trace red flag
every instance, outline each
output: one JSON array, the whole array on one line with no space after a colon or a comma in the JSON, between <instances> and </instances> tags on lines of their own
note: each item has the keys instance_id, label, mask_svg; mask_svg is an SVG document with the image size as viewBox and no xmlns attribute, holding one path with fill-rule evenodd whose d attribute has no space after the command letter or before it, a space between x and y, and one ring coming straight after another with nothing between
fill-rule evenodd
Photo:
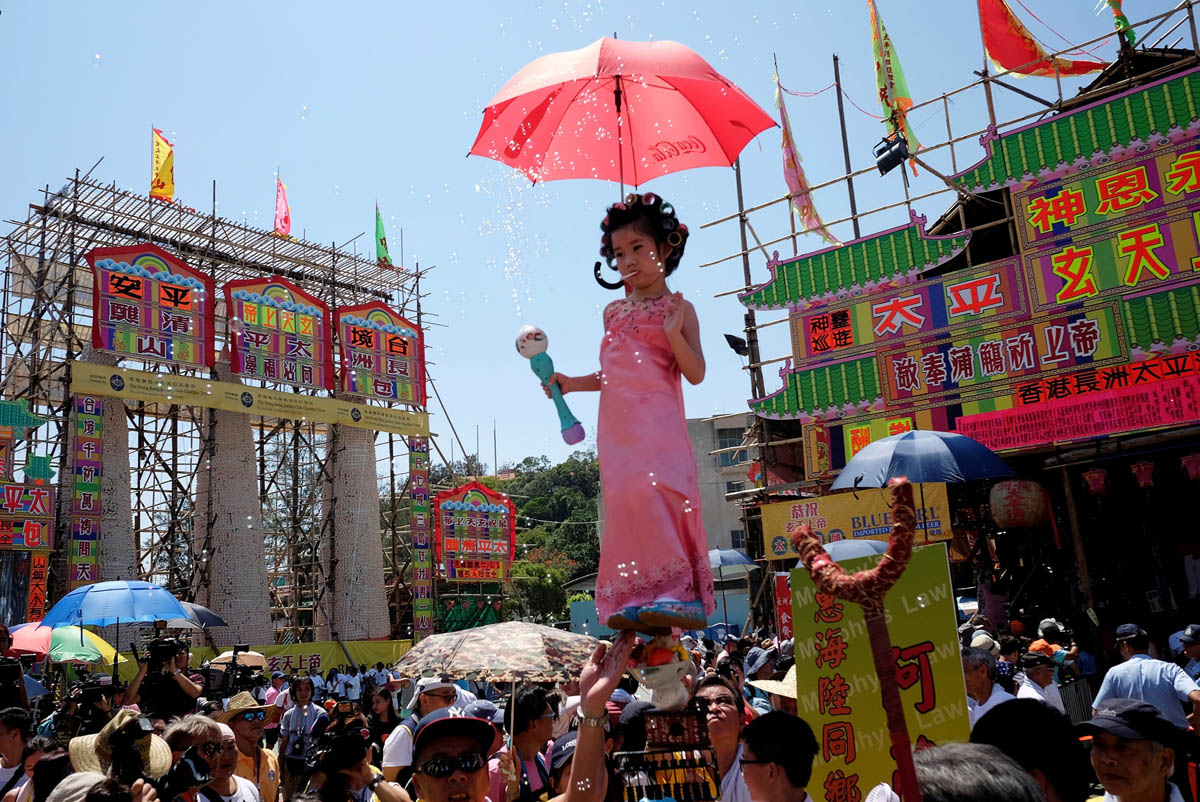
<instances>
[{"instance_id":1,"label":"red flag","mask_svg":"<svg viewBox=\"0 0 1200 802\"><path fill-rule=\"evenodd\" d=\"M291 224L290 211L286 194L286 186L282 184L281 178L277 174L277 190L274 229L273 233L278 236L286 237L290 235Z\"/></svg>"},{"instance_id":2,"label":"red flag","mask_svg":"<svg viewBox=\"0 0 1200 802\"><path fill-rule=\"evenodd\" d=\"M1108 63L1086 60L1052 59L1015 15L1005 0L978 0L979 15L986 55L1000 70L1013 71L1018 75L1053 77L1056 73L1061 76L1081 75L1100 71L1107 67Z\"/></svg>"}]
</instances>

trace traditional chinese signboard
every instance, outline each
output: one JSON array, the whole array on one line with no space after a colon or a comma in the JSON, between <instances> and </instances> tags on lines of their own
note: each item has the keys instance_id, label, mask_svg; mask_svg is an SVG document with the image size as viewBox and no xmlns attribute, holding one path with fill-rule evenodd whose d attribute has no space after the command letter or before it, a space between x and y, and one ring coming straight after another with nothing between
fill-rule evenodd
<instances>
[{"instance_id":1,"label":"traditional chinese signboard","mask_svg":"<svg viewBox=\"0 0 1200 802\"><path fill-rule=\"evenodd\" d=\"M509 497L491 490L478 482L474 482L434 496L436 548L439 566L446 579L454 581L507 581L515 547L515 506Z\"/></svg>"},{"instance_id":2,"label":"traditional chinese signboard","mask_svg":"<svg viewBox=\"0 0 1200 802\"><path fill-rule=\"evenodd\" d=\"M861 800L881 781L898 788L889 735L862 607L817 592L809 573L804 568L791 572L792 606L798 689L798 714L811 725L820 745L808 790L815 800ZM902 702L914 748L968 739L969 724L956 627L957 621L945 547L936 545L916 549L906 570L886 596L885 605ZM873 565L878 556L841 561L849 574Z\"/></svg>"},{"instance_id":3,"label":"traditional chinese signboard","mask_svg":"<svg viewBox=\"0 0 1200 802\"><path fill-rule=\"evenodd\" d=\"M795 559L799 556L792 547L791 536L805 523L826 543L852 539L866 539L886 541L890 538L893 524L890 508L890 495L887 489L870 488L819 497L798 499L761 506L764 542L770 559ZM925 483L912 486L917 516L916 541L918 545L950 540L952 536L946 485L942 483Z\"/></svg>"},{"instance_id":4,"label":"traditional chinese signboard","mask_svg":"<svg viewBox=\"0 0 1200 802\"><path fill-rule=\"evenodd\" d=\"M150 361L167 362L193 367L212 367L214 363L214 307L216 299L214 284L210 276L193 269L156 246L144 243L136 245L94 249L84 256L92 268L94 278L92 343L97 348Z\"/></svg>"},{"instance_id":5,"label":"traditional chinese signboard","mask_svg":"<svg viewBox=\"0 0 1200 802\"><path fill-rule=\"evenodd\" d=\"M409 437L409 484L411 504L411 517L410 524L413 573L410 585L413 596L413 642L434 633L433 580L434 568L432 527L428 481L429 469L429 437Z\"/></svg>"},{"instance_id":6,"label":"traditional chinese signboard","mask_svg":"<svg viewBox=\"0 0 1200 802\"><path fill-rule=\"evenodd\" d=\"M971 189L1008 188L1016 220L1017 254L986 264L953 263L938 276L923 278L928 268L954 258L971 232L948 238L913 237L908 229L896 229L771 265L772 279L740 296L751 309L790 309L793 361L780 372L783 388L750 404L757 415L802 421L808 478L831 477L866 444L907 427L969 433L996 449L1021 449L1109 436L1200 421L1187 376L1195 375L1200 344L1200 125L1188 109L1200 104L1200 70L1193 70L987 140L988 156L955 179Z\"/></svg>"},{"instance_id":7,"label":"traditional chinese signboard","mask_svg":"<svg viewBox=\"0 0 1200 802\"><path fill-rule=\"evenodd\" d=\"M18 442L26 439L30 430L46 422L29 413L26 401L0 401L0 553L9 552L0 563L0 604L14 615L23 614L26 621L40 621L45 612L49 553L54 547L56 497L54 488L47 483L54 475L49 457L29 455L23 468L24 482L17 482L14 473L14 451Z\"/></svg>"},{"instance_id":8,"label":"traditional chinese signboard","mask_svg":"<svg viewBox=\"0 0 1200 802\"><path fill-rule=\"evenodd\" d=\"M231 361L234 374L249 378L312 389L333 389L333 368L329 313L326 304L281 277L274 276L266 280L253 279L230 282L224 288L230 325Z\"/></svg>"},{"instance_id":9,"label":"traditional chinese signboard","mask_svg":"<svg viewBox=\"0 0 1200 802\"><path fill-rule=\"evenodd\" d=\"M96 395L73 395L75 416L74 447L72 462L72 500L70 516L70 541L67 554L67 572L66 583L68 590L99 581L99 536L102 524L102 476L103 434L102 427L103 399Z\"/></svg>"},{"instance_id":10,"label":"traditional chinese signboard","mask_svg":"<svg viewBox=\"0 0 1200 802\"><path fill-rule=\"evenodd\" d=\"M362 395L369 399L400 402L421 406L425 404L424 355L423 335L419 328L379 301L361 305L339 308L336 313L340 360L341 387L345 392Z\"/></svg>"},{"instance_id":11,"label":"traditional chinese signboard","mask_svg":"<svg viewBox=\"0 0 1200 802\"><path fill-rule=\"evenodd\" d=\"M789 574L780 572L774 575L775 602L777 631L780 639L789 639L793 637L792 609Z\"/></svg>"}]
</instances>

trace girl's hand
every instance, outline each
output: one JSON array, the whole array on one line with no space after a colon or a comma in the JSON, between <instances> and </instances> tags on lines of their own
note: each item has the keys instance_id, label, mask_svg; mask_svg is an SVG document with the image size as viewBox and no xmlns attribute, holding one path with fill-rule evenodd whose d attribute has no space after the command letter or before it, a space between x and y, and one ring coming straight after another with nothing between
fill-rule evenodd
<instances>
[{"instance_id":1,"label":"girl's hand","mask_svg":"<svg viewBox=\"0 0 1200 802\"><path fill-rule=\"evenodd\" d=\"M561 394L565 395L569 392L568 385L569 377L561 373L555 372L549 378L546 383L541 384L547 398L552 398L550 387L552 385L557 385Z\"/></svg>"},{"instance_id":2,"label":"girl's hand","mask_svg":"<svg viewBox=\"0 0 1200 802\"><path fill-rule=\"evenodd\" d=\"M681 292L676 292L671 297L664 322L664 327L665 333L669 336L677 336L682 334L683 325L685 316L685 302Z\"/></svg>"},{"instance_id":3,"label":"girl's hand","mask_svg":"<svg viewBox=\"0 0 1200 802\"><path fill-rule=\"evenodd\" d=\"M605 714L605 705L628 666L628 660L636 641L636 637L632 632L626 631L621 633L610 648L601 642L583 669L579 680L581 701L580 709L587 717L598 717Z\"/></svg>"},{"instance_id":4,"label":"girl's hand","mask_svg":"<svg viewBox=\"0 0 1200 802\"><path fill-rule=\"evenodd\" d=\"M498 758L498 765L499 771L505 782L505 788L506 800L514 800L519 794L520 786L520 782L513 757L510 751L505 751L500 754Z\"/></svg>"}]
</instances>

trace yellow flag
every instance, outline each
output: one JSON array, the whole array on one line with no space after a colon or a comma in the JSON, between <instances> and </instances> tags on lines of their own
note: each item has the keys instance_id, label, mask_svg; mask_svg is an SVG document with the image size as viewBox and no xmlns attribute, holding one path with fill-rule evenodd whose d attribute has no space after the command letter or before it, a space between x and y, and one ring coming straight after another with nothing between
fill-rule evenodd
<instances>
[{"instance_id":1,"label":"yellow flag","mask_svg":"<svg viewBox=\"0 0 1200 802\"><path fill-rule=\"evenodd\" d=\"M152 175L150 197L165 201L169 203L173 201L174 186L173 167L173 146L159 129L153 129L152 140Z\"/></svg>"}]
</instances>

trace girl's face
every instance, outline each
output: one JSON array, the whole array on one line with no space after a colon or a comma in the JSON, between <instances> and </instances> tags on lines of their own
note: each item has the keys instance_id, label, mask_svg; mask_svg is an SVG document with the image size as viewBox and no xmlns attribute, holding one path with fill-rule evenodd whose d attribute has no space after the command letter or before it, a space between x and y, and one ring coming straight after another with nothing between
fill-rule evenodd
<instances>
[{"instance_id":1,"label":"girl's face","mask_svg":"<svg viewBox=\"0 0 1200 802\"><path fill-rule=\"evenodd\" d=\"M659 245L637 225L626 225L612 233L611 238L615 263L627 286L637 289L646 289L665 279L665 260L670 251L669 245L661 254Z\"/></svg>"},{"instance_id":2,"label":"girl's face","mask_svg":"<svg viewBox=\"0 0 1200 802\"><path fill-rule=\"evenodd\" d=\"M380 715L387 709L389 705L388 700L376 694L373 696L372 707L375 714Z\"/></svg>"}]
</instances>

